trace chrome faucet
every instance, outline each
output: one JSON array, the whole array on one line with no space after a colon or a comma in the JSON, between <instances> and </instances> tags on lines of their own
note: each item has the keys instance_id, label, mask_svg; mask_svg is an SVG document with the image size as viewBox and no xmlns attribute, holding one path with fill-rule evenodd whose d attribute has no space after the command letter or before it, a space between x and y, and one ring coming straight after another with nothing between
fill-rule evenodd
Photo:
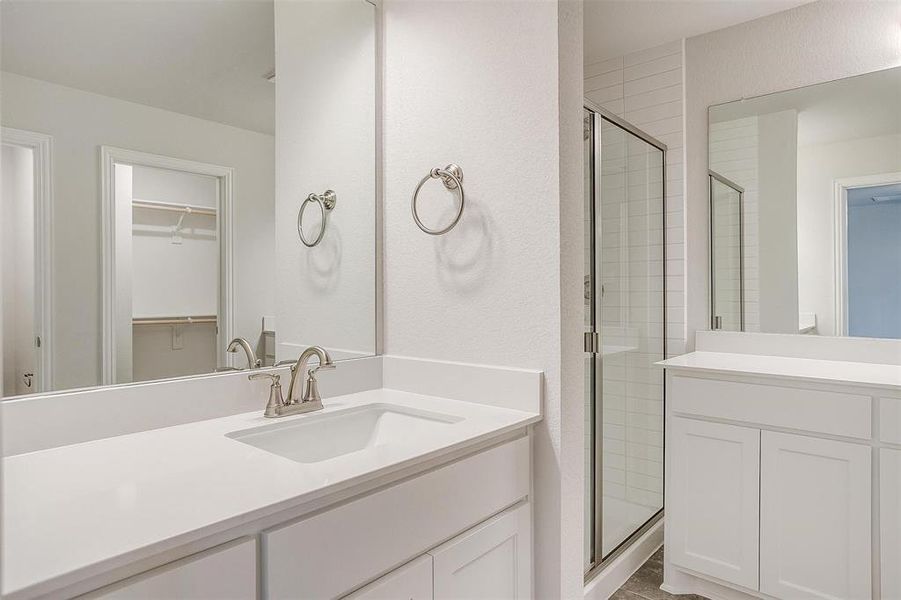
<instances>
[{"instance_id":1,"label":"chrome faucet","mask_svg":"<svg viewBox=\"0 0 901 600\"><path fill-rule=\"evenodd\" d=\"M282 397L280 381L280 376L276 374L263 373L250 375L249 379L271 378L270 393L264 416L269 417L279 417L315 411L323 408L316 375L320 369L330 370L336 368L328 352L319 346L311 346L304 350L296 361L290 360L278 362L275 366L291 364L291 378L286 399ZM309 360L314 354L318 358L319 364L307 370ZM302 382L298 374L306 372L306 381ZM299 395L297 387L302 387Z\"/></svg>"},{"instance_id":2,"label":"chrome faucet","mask_svg":"<svg viewBox=\"0 0 901 600\"><path fill-rule=\"evenodd\" d=\"M262 361L256 357L255 353L250 344L247 340L241 337L239 337L232 340L227 347L227 352L236 353L239 346L242 348L247 358L248 368L253 369L261 368Z\"/></svg>"}]
</instances>

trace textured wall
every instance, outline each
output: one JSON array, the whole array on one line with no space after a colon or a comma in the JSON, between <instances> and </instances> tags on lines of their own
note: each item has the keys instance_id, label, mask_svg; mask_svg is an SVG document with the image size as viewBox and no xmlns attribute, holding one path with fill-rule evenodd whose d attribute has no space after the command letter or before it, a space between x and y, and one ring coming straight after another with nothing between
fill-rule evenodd
<instances>
[{"instance_id":1,"label":"textured wall","mask_svg":"<svg viewBox=\"0 0 901 600\"><path fill-rule=\"evenodd\" d=\"M792 10L685 40L686 221L686 284L688 349L694 348L694 331L707 329L708 294L707 125L707 107L711 105L860 74L901 64L901 2L826 2L805 4Z\"/></svg>"},{"instance_id":2,"label":"textured wall","mask_svg":"<svg viewBox=\"0 0 901 600\"><path fill-rule=\"evenodd\" d=\"M384 328L385 353L541 369L545 374L545 420L537 427L535 444L536 598L560 598L581 594L581 444L580 373L564 382L561 373L562 336L578 348L578 328L561 331L561 234L567 237L566 253L576 249L573 264L581 263L580 225L569 211L561 222L561 177L576 178L575 206L581 207L580 139L581 48L568 48L581 40L580 7L558 2L386 2L384 6L384 231L385 235ZM433 168L457 162L465 173L466 206L461 222L446 236L428 236L416 227L410 213L411 194L418 181ZM421 197L425 220L434 226L452 217L453 197L437 182L429 182ZM560 102L571 106L572 118L561 125L572 136L572 146L560 147ZM567 384L576 388L575 423L560 398ZM567 76L571 90L558 87L558 76ZM578 455L566 460L569 442ZM566 40L566 50L558 50L558 39ZM577 273L574 288L581 289Z\"/></svg>"}]
</instances>

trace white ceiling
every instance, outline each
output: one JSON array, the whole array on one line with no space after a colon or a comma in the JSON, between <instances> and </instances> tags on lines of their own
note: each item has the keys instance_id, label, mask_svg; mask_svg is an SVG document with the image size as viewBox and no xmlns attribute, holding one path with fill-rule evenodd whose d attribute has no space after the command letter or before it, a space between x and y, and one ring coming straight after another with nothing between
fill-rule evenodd
<instances>
[{"instance_id":1,"label":"white ceiling","mask_svg":"<svg viewBox=\"0 0 901 600\"><path fill-rule=\"evenodd\" d=\"M667 43L713 31L789 9L811 1L807 0L584 0L584 59L586 65L614 58Z\"/></svg>"},{"instance_id":2,"label":"white ceiling","mask_svg":"<svg viewBox=\"0 0 901 600\"><path fill-rule=\"evenodd\" d=\"M273 0L123 0L112 2L105 0L6 0L0 1L2 70L63 85L270 134L274 132L274 85L263 78L274 66Z\"/></svg>"}]
</instances>

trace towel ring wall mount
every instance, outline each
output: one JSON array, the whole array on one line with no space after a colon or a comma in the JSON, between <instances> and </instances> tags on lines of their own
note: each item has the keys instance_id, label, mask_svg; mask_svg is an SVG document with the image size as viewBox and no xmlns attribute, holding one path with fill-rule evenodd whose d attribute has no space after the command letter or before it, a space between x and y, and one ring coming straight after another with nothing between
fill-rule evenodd
<instances>
[{"instance_id":1,"label":"towel ring wall mount","mask_svg":"<svg viewBox=\"0 0 901 600\"><path fill-rule=\"evenodd\" d=\"M424 232L430 235L441 235L453 229L459 221L463 213L465 198L462 182L463 178L463 171L458 165L451 163L443 169L433 168L419 183L416 187L413 195L411 207L413 218L417 226ZM459 196L460 203L455 217L447 227L439 230L429 228L419 219L417 204L419 192L426 182L432 179L441 179L446 189L452 191L456 190Z\"/></svg>"},{"instance_id":2,"label":"towel ring wall mount","mask_svg":"<svg viewBox=\"0 0 901 600\"><path fill-rule=\"evenodd\" d=\"M299 210L297 220L297 226L298 234L303 244L308 247L313 247L319 244L324 236L327 224L327 216L329 212L335 208L337 201L336 193L332 190L327 190L323 194L319 195L312 193L303 201ZM303 231L303 220L304 212L309 204L317 204L320 210L321 214L320 228L317 236L312 241L308 240Z\"/></svg>"}]
</instances>

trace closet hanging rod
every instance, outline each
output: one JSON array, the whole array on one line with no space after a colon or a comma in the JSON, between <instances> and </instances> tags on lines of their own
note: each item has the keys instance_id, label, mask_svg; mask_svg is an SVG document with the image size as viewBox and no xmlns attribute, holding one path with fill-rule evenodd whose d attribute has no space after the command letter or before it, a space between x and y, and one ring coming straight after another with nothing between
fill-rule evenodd
<instances>
[{"instance_id":1,"label":"closet hanging rod","mask_svg":"<svg viewBox=\"0 0 901 600\"><path fill-rule=\"evenodd\" d=\"M132 325L173 325L198 324L217 323L217 315L199 315L194 316L154 317L149 317L133 318Z\"/></svg>"},{"instance_id":2,"label":"closet hanging rod","mask_svg":"<svg viewBox=\"0 0 901 600\"><path fill-rule=\"evenodd\" d=\"M157 210L204 215L216 216L217 212L214 207L185 204L181 204L158 201L144 200L134 199L132 203L133 208L137 208Z\"/></svg>"}]
</instances>

